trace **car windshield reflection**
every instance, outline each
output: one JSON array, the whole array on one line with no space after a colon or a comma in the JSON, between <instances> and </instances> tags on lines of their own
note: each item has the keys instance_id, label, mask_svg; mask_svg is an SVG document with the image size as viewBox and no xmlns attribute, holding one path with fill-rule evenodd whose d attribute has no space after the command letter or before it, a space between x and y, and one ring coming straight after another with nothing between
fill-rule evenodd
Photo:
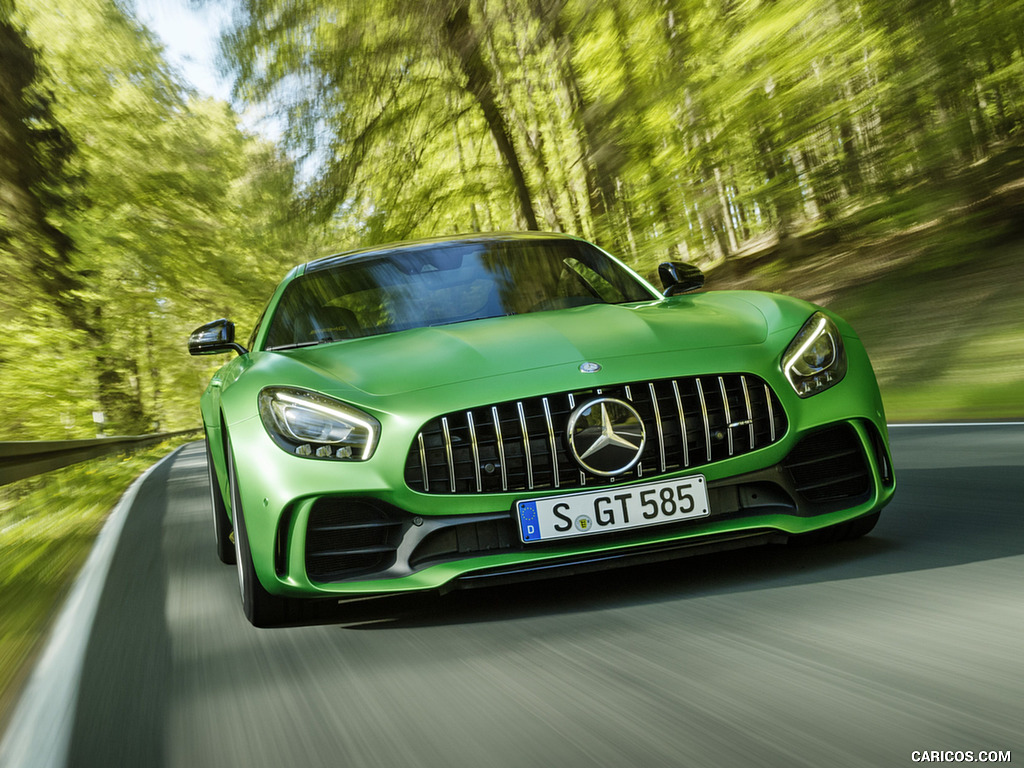
<instances>
[{"instance_id":1,"label":"car windshield reflection","mask_svg":"<svg viewBox=\"0 0 1024 768\"><path fill-rule=\"evenodd\" d=\"M585 242L569 240L490 241L486 242L461 242L376 252L311 264L306 273L289 284L272 319L264 348L271 350L289 349L416 328L596 304L616 304L651 300L658 297L613 259Z\"/></svg>"}]
</instances>

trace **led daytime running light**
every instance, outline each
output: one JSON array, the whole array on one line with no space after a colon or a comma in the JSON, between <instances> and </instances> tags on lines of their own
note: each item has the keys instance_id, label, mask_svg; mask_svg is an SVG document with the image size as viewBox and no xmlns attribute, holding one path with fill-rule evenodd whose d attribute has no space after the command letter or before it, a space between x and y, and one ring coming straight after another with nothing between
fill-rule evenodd
<instances>
[{"instance_id":1,"label":"led daytime running light","mask_svg":"<svg viewBox=\"0 0 1024 768\"><path fill-rule=\"evenodd\" d=\"M356 414L349 412L342 412L305 399L295 397L286 393L277 393L276 400L294 405L300 409L316 412L336 422L351 422L369 432L373 431L373 426L369 421L359 418ZM309 438L295 434L286 416L282 414L283 421L282 425L298 442ZM350 427L348 433L340 439L334 440L320 440L317 442L334 443L340 443L353 431Z\"/></svg>"},{"instance_id":2,"label":"led daytime running light","mask_svg":"<svg viewBox=\"0 0 1024 768\"><path fill-rule=\"evenodd\" d=\"M810 397L835 385L844 378L847 368L847 362L841 336L835 324L824 313L816 312L801 329L782 358L783 372L796 393L802 398ZM824 364L816 364L804 358L813 350L815 346L824 341L828 344L829 353Z\"/></svg>"},{"instance_id":3,"label":"led daytime running light","mask_svg":"<svg viewBox=\"0 0 1024 768\"><path fill-rule=\"evenodd\" d=\"M818 324L801 347L788 358L789 362L786 370L792 370L805 353L818 341L820 335L827 328L827 319L821 315Z\"/></svg>"},{"instance_id":4,"label":"led daytime running light","mask_svg":"<svg viewBox=\"0 0 1024 768\"><path fill-rule=\"evenodd\" d=\"M264 425L274 440L282 449L299 456L348 460L367 460L374 452L381 425L373 417L345 404L314 392L295 389L269 388L259 393L260 412Z\"/></svg>"}]
</instances>

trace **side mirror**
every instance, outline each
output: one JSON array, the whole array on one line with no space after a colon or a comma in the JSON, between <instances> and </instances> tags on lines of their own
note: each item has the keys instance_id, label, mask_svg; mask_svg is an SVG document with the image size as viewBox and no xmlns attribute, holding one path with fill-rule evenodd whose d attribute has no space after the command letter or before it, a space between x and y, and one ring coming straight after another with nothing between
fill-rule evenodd
<instances>
[{"instance_id":1,"label":"side mirror","mask_svg":"<svg viewBox=\"0 0 1024 768\"><path fill-rule=\"evenodd\" d=\"M679 262L667 262L659 265L659 276L664 287L663 295L667 297L683 294L701 289L705 282L705 277L701 270L690 264Z\"/></svg>"},{"instance_id":2,"label":"side mirror","mask_svg":"<svg viewBox=\"0 0 1024 768\"><path fill-rule=\"evenodd\" d=\"M221 353L233 350L241 354L246 354L248 350L234 342L235 332L235 327L234 323L225 319L219 319L197 328L189 337L188 346L190 355L204 355Z\"/></svg>"}]
</instances>

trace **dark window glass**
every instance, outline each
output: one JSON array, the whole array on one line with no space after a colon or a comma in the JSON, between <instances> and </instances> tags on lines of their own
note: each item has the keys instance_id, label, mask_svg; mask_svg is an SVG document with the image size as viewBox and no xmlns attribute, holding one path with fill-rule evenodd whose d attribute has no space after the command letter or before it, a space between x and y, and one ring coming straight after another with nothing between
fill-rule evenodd
<instances>
[{"instance_id":1,"label":"dark window glass","mask_svg":"<svg viewBox=\"0 0 1024 768\"><path fill-rule=\"evenodd\" d=\"M254 349L255 341L263 321L266 312L265 308L257 320L248 340L247 347L250 351Z\"/></svg>"},{"instance_id":2,"label":"dark window glass","mask_svg":"<svg viewBox=\"0 0 1024 768\"><path fill-rule=\"evenodd\" d=\"M569 240L502 240L416 247L339 260L336 266L311 270L288 285L273 316L266 342L266 349L291 347L506 315L552 310L599 303L622 303L653 300L656 296L611 258L586 243Z\"/></svg>"}]
</instances>

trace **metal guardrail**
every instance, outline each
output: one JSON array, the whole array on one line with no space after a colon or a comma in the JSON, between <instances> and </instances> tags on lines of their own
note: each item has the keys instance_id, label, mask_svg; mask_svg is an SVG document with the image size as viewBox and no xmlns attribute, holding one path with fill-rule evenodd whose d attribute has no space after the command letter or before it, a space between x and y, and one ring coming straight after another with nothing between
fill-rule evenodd
<instances>
[{"instance_id":1,"label":"metal guardrail","mask_svg":"<svg viewBox=\"0 0 1024 768\"><path fill-rule=\"evenodd\" d=\"M127 436L59 441L34 441L0 442L0 486L85 461L113 454L127 452L161 442L173 437L202 432L201 428L137 436Z\"/></svg>"}]
</instances>

